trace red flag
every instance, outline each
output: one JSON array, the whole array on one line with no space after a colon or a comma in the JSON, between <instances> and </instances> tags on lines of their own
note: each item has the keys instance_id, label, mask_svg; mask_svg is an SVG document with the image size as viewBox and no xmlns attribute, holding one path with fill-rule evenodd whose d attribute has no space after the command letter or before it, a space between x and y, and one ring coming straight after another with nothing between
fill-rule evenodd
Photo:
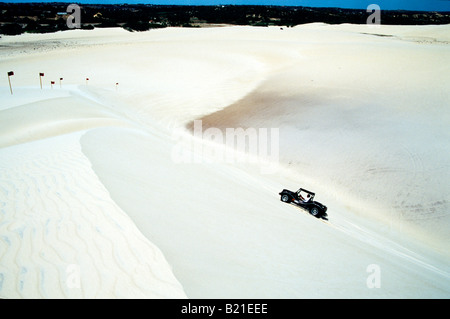
<instances>
[{"instance_id":1,"label":"red flag","mask_svg":"<svg viewBox=\"0 0 450 319\"><path fill-rule=\"evenodd\" d=\"M89 78L86 78L86 80L89 80Z\"/></svg>"},{"instance_id":2,"label":"red flag","mask_svg":"<svg viewBox=\"0 0 450 319\"><path fill-rule=\"evenodd\" d=\"M60 80L63 80L63 78L60 78Z\"/></svg>"},{"instance_id":3,"label":"red flag","mask_svg":"<svg viewBox=\"0 0 450 319\"><path fill-rule=\"evenodd\" d=\"M39 76L44 76L44 73L39 73Z\"/></svg>"},{"instance_id":4,"label":"red flag","mask_svg":"<svg viewBox=\"0 0 450 319\"><path fill-rule=\"evenodd\" d=\"M8 74L8 76L10 76L14 75L14 72L13 71L9 71Z\"/></svg>"},{"instance_id":5,"label":"red flag","mask_svg":"<svg viewBox=\"0 0 450 319\"><path fill-rule=\"evenodd\" d=\"M53 81L51 81L51 84L55 84L55 82Z\"/></svg>"}]
</instances>

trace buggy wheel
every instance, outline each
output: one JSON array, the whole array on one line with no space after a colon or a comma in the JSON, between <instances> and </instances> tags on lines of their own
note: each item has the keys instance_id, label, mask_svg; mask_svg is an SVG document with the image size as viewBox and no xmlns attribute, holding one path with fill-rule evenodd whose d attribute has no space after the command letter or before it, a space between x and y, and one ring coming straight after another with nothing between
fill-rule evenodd
<instances>
[{"instance_id":1,"label":"buggy wheel","mask_svg":"<svg viewBox=\"0 0 450 319\"><path fill-rule=\"evenodd\" d=\"M289 196L285 194L281 196L281 201L286 202L286 203L289 202Z\"/></svg>"},{"instance_id":2,"label":"buggy wheel","mask_svg":"<svg viewBox=\"0 0 450 319\"><path fill-rule=\"evenodd\" d=\"M310 214L316 217L319 217L320 213L319 209L316 207L312 207L310 210Z\"/></svg>"}]
</instances>

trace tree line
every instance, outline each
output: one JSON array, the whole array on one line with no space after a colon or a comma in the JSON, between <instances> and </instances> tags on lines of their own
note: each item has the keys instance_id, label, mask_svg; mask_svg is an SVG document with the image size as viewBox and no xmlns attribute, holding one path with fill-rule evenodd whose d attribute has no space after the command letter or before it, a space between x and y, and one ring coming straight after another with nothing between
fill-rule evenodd
<instances>
[{"instance_id":1,"label":"tree line","mask_svg":"<svg viewBox=\"0 0 450 319\"><path fill-rule=\"evenodd\" d=\"M113 5L89 4L80 4L81 29L89 29L107 27L121 27L130 31L144 31L156 28L175 27L199 27L206 24L218 24L291 27L301 24L316 22L322 22L330 24L350 23L355 24L365 24L369 14L365 10L330 8L319 8L280 6L244 5L193 6L121 4ZM66 21L69 14L66 11L68 3L0 3L0 34L15 35L26 32L31 33L42 33L69 30ZM450 12L382 11L381 24L412 25L439 24L450 24Z\"/></svg>"}]
</instances>

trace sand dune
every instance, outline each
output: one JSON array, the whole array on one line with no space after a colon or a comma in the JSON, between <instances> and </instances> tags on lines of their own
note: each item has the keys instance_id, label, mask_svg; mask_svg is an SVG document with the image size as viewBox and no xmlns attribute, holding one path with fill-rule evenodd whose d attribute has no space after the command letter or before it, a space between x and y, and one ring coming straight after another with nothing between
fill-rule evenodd
<instances>
[{"instance_id":1,"label":"sand dune","mask_svg":"<svg viewBox=\"0 0 450 319\"><path fill-rule=\"evenodd\" d=\"M412 227L421 234L421 238L445 253L447 249L449 222L448 183L449 175L447 143L450 137L447 129L450 119L446 108L450 102L450 95L445 87L449 81L447 69L448 61L448 51L439 46L413 49L411 44L400 41L373 44L371 39L362 38L360 42L329 52L320 46L305 53L302 61L274 74L249 95L223 110L213 113L202 118L204 127L245 127L280 127L280 160L295 171L301 177L310 178L313 185L352 203L352 210L358 213L368 213L404 230ZM349 58L355 52L359 54L356 62Z\"/></svg>"},{"instance_id":2,"label":"sand dune","mask_svg":"<svg viewBox=\"0 0 450 319\"><path fill-rule=\"evenodd\" d=\"M91 169L89 160L82 154L79 143L81 132L4 148L0 150L2 220L1 224L2 248L0 271L2 275L0 285L2 297L11 298L152 298L185 297L183 290L171 273L170 269L159 249L142 236L128 216L116 205Z\"/></svg>"},{"instance_id":3,"label":"sand dune","mask_svg":"<svg viewBox=\"0 0 450 319\"><path fill-rule=\"evenodd\" d=\"M51 34L3 37L0 52L0 74L13 70L13 96L6 81L0 87L0 297L10 298L448 298L450 274L448 268L449 186L449 132L449 67L448 26L401 27L389 26L371 29L367 26L311 24L288 29L239 27L196 29L171 28L134 34L117 29L76 30ZM250 128L279 129L279 142L274 171L262 173L260 161L228 162L217 157L218 150L230 150L191 135L193 120L202 120L203 129ZM322 221L293 206L279 202L278 193L283 188L293 189L302 186L317 192L317 199L328 206L329 221ZM372 269L381 269L381 284L374 288L369 282ZM39 88L38 72L45 72L43 90ZM63 77L62 88L49 82ZM180 161L175 156L179 149L185 152ZM202 155L194 147L201 146Z\"/></svg>"},{"instance_id":4,"label":"sand dune","mask_svg":"<svg viewBox=\"0 0 450 319\"><path fill-rule=\"evenodd\" d=\"M22 105L11 107L2 111L2 116L0 119L0 125L2 128L0 135L0 146L4 147L12 145L24 143L45 138L102 126L119 126L126 125L126 120L121 119L101 107L95 107L95 102L91 100L87 100L81 96L74 96L69 93L77 91L76 89L66 90L67 94L65 97L57 97L40 100ZM43 96L39 88L25 90L19 93L29 96Z\"/></svg>"}]
</instances>

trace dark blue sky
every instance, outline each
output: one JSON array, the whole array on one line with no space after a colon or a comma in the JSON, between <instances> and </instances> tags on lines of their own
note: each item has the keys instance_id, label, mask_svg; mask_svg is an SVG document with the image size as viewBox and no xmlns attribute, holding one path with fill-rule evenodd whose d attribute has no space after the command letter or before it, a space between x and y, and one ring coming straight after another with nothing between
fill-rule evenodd
<instances>
[{"instance_id":1,"label":"dark blue sky","mask_svg":"<svg viewBox=\"0 0 450 319\"><path fill-rule=\"evenodd\" d=\"M380 6L381 10L393 10L397 9L408 10L433 11L450 11L450 0L362 0L127 0L82 0L76 1L60 0L61 2L88 3L107 3L111 4L122 3L129 3L134 4L138 3L159 4L201 5L240 4L280 5L293 6L326 7L334 7L349 8L366 9L369 4L376 4ZM34 0L0 0L4 2L13 2L17 3L24 2L54 2L59 0L40 1Z\"/></svg>"}]
</instances>

